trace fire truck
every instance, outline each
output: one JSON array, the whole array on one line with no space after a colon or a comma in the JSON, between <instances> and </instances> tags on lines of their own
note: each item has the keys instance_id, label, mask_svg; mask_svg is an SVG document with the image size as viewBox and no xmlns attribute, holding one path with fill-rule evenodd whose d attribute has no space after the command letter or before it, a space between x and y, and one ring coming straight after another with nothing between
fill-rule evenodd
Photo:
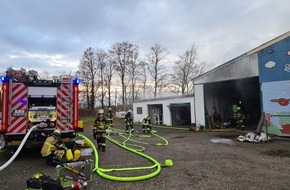
<instances>
[{"instance_id":1,"label":"fire truck","mask_svg":"<svg viewBox=\"0 0 290 190\"><path fill-rule=\"evenodd\" d=\"M68 75L54 76L52 80L39 80L37 72L33 70L27 71L23 69L17 70L10 68L6 71L6 76L1 76L2 85L1 96L2 100L0 120L1 125L0 132L0 149L7 147L17 147L21 142L31 127L37 125L37 128L31 132L25 144L26 148L29 148L42 145L46 138L48 136L56 129L60 129L62 140L67 144L73 143L76 137L76 133L82 129L78 126L78 93L79 79Z\"/></svg>"}]
</instances>

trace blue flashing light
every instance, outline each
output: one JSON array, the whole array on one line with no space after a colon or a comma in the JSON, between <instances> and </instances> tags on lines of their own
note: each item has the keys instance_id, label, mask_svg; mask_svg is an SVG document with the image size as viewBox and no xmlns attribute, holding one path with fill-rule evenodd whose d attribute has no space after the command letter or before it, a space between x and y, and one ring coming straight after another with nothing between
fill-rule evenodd
<instances>
[{"instance_id":1,"label":"blue flashing light","mask_svg":"<svg viewBox=\"0 0 290 190\"><path fill-rule=\"evenodd\" d=\"M1 76L1 81L4 82L8 81L8 78L5 76Z\"/></svg>"},{"instance_id":2,"label":"blue flashing light","mask_svg":"<svg viewBox=\"0 0 290 190\"><path fill-rule=\"evenodd\" d=\"M78 85L80 83L80 79L76 78L75 78L73 82L74 84Z\"/></svg>"}]
</instances>

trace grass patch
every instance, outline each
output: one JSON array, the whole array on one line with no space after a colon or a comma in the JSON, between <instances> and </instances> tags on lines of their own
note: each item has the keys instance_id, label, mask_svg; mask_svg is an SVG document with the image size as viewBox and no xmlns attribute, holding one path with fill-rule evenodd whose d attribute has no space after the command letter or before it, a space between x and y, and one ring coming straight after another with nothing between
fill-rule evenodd
<instances>
[{"instance_id":1,"label":"grass patch","mask_svg":"<svg viewBox=\"0 0 290 190\"><path fill-rule=\"evenodd\" d=\"M94 120L95 122L96 117L80 117L79 120L82 121L83 121L84 128L85 127L89 127L94 125ZM114 125L119 126L124 126L125 124L124 119L116 118L115 117L113 121Z\"/></svg>"}]
</instances>

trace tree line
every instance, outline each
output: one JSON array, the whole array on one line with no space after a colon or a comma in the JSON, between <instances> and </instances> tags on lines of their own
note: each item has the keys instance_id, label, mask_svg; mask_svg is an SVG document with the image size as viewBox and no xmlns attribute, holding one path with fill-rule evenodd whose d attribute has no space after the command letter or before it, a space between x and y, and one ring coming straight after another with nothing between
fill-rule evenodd
<instances>
[{"instance_id":1,"label":"tree line","mask_svg":"<svg viewBox=\"0 0 290 190\"><path fill-rule=\"evenodd\" d=\"M111 48L107 50L101 49L95 49L90 47L85 50L78 66L77 75L82 79L82 83L80 92L82 97L82 106L89 110L94 110L96 106L101 108L116 106L117 99L122 106L121 109L126 110L132 107L133 101L144 99L147 97L157 98L169 92L177 94L193 94L193 79L203 73L204 69L204 63L199 61L196 47L193 44L184 54L179 56L178 60L173 63L169 62L168 57L169 53L165 47L158 43L151 46L148 54L140 58L140 51L138 45L124 41L122 42L113 44Z\"/></svg>"}]
</instances>

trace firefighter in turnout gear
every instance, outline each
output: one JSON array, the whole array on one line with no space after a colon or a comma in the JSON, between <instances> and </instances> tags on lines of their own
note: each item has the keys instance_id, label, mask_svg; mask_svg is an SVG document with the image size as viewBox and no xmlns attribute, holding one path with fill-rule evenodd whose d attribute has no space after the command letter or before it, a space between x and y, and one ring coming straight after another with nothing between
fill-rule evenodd
<instances>
[{"instance_id":1,"label":"firefighter in turnout gear","mask_svg":"<svg viewBox=\"0 0 290 190\"><path fill-rule=\"evenodd\" d=\"M237 107L237 110L234 114L235 121L237 129L238 129L242 128L240 129L244 130L244 122L245 116L242 111L240 107Z\"/></svg>"},{"instance_id":2,"label":"firefighter in turnout gear","mask_svg":"<svg viewBox=\"0 0 290 190\"><path fill-rule=\"evenodd\" d=\"M145 118L143 119L142 124L143 124L142 129L143 133L146 133L146 131L149 133L151 133L151 120L149 115L147 114Z\"/></svg>"},{"instance_id":3,"label":"firefighter in turnout gear","mask_svg":"<svg viewBox=\"0 0 290 190\"><path fill-rule=\"evenodd\" d=\"M130 111L129 109L125 116L125 122L126 128L125 132L128 133L129 133L129 129L132 133L134 133L133 122L133 118L131 113L131 109Z\"/></svg>"},{"instance_id":4,"label":"firefighter in turnout gear","mask_svg":"<svg viewBox=\"0 0 290 190\"><path fill-rule=\"evenodd\" d=\"M112 111L110 107L108 110L108 112L106 116L108 125L110 126L108 127L113 127L113 116L114 116Z\"/></svg>"},{"instance_id":5,"label":"firefighter in turnout gear","mask_svg":"<svg viewBox=\"0 0 290 190\"><path fill-rule=\"evenodd\" d=\"M63 142L60 138L61 135L60 130L56 129L51 135L52 136L47 137L41 150L41 155L44 157L46 157L46 163L49 165L56 166L56 161L59 162L61 161L66 152L67 148Z\"/></svg>"},{"instance_id":6,"label":"firefighter in turnout gear","mask_svg":"<svg viewBox=\"0 0 290 190\"><path fill-rule=\"evenodd\" d=\"M104 111L105 110L101 109L98 111L98 115L94 123L93 131L93 135L97 142L98 148L98 149L103 151L103 153L106 149L106 134L108 127L107 120L106 120L104 115Z\"/></svg>"}]
</instances>

